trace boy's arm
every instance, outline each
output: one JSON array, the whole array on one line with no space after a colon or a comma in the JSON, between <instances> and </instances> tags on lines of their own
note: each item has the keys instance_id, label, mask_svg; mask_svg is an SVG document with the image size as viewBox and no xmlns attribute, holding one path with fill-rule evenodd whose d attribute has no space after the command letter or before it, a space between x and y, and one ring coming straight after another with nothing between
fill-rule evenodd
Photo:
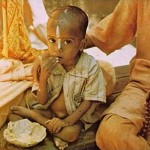
<instances>
[{"instance_id":1,"label":"boy's arm","mask_svg":"<svg viewBox=\"0 0 150 150\"><path fill-rule=\"evenodd\" d=\"M33 64L32 70L32 74L35 81L38 81L38 71L40 67L41 69L41 60L45 60L45 59L49 58L49 54L47 50L45 51L40 55L36 58Z\"/></svg>"},{"instance_id":2,"label":"boy's arm","mask_svg":"<svg viewBox=\"0 0 150 150\"><path fill-rule=\"evenodd\" d=\"M92 101L88 100L83 100L83 101L75 111L70 115L63 120L69 125L72 125L76 123L76 122L80 120L80 119L88 110L91 106L92 105Z\"/></svg>"},{"instance_id":3,"label":"boy's arm","mask_svg":"<svg viewBox=\"0 0 150 150\"><path fill-rule=\"evenodd\" d=\"M64 119L63 120L58 118L55 118L55 117L50 120L48 120L44 123L49 124L48 127L49 127L48 130L52 133L57 133L63 128L69 125L73 125L78 121L79 121L82 116L87 112L90 107L91 107L92 103L90 100L84 100L74 112Z\"/></svg>"},{"instance_id":4,"label":"boy's arm","mask_svg":"<svg viewBox=\"0 0 150 150\"><path fill-rule=\"evenodd\" d=\"M37 99L40 104L46 104L48 101L50 94L49 96L48 83L48 79L50 76L53 69L57 64L58 63L58 59L53 57L50 57L45 60L41 60L41 67L40 71L39 84L39 89L37 93Z\"/></svg>"},{"instance_id":5,"label":"boy's arm","mask_svg":"<svg viewBox=\"0 0 150 150\"><path fill-rule=\"evenodd\" d=\"M37 99L39 103L44 105L45 104L47 103L49 96L48 89L47 88L48 86L47 79L43 78L44 79L40 79L39 86L39 90L37 92Z\"/></svg>"}]
</instances>

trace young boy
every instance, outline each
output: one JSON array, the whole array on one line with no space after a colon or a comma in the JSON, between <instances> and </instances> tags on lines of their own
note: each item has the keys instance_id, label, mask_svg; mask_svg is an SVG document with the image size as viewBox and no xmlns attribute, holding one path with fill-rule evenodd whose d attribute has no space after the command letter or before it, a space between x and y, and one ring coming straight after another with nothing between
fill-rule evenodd
<instances>
[{"instance_id":1,"label":"young boy","mask_svg":"<svg viewBox=\"0 0 150 150\"><path fill-rule=\"evenodd\" d=\"M101 114L103 110L99 105L106 102L106 96L105 81L103 77L102 71L100 67L98 62L91 56L90 56L82 51L86 43L85 38L86 30L88 23L88 18L86 14L79 8L74 6L66 6L55 10L51 15L48 21L47 28L48 45L48 49L50 57L47 59L41 61L41 66L38 86L34 86L34 90L37 89L37 100L39 104L32 105L33 109L29 109L22 107L17 106L13 106L11 110L14 113L34 120L45 126L54 136L54 141L56 145L59 149L63 149L68 146L68 142L72 142L78 139L81 130L86 130L97 121L100 119Z\"/></svg>"}]
</instances>

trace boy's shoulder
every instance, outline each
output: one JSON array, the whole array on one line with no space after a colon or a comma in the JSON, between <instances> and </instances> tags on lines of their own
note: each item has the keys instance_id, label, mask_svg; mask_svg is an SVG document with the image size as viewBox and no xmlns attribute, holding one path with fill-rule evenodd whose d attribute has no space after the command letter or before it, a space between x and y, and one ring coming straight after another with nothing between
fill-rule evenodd
<instances>
[{"instance_id":1,"label":"boy's shoulder","mask_svg":"<svg viewBox=\"0 0 150 150\"><path fill-rule=\"evenodd\" d=\"M89 73L90 73L94 72L93 73L101 70L100 67L100 66L97 60L92 56L84 52L82 52L78 61L74 69L70 71L71 76L72 75L79 76L87 78L89 77Z\"/></svg>"},{"instance_id":2,"label":"boy's shoulder","mask_svg":"<svg viewBox=\"0 0 150 150\"><path fill-rule=\"evenodd\" d=\"M76 64L76 69L83 70L86 72L87 70L87 72L93 68L97 69L101 68L100 67L98 60L97 60L92 56L86 53L87 52L82 52L78 61L77 66Z\"/></svg>"},{"instance_id":3,"label":"boy's shoulder","mask_svg":"<svg viewBox=\"0 0 150 150\"><path fill-rule=\"evenodd\" d=\"M87 59L93 61L98 61L91 55L90 55L87 53L83 51L84 52L82 52L80 57L83 59Z\"/></svg>"},{"instance_id":4,"label":"boy's shoulder","mask_svg":"<svg viewBox=\"0 0 150 150\"><path fill-rule=\"evenodd\" d=\"M83 60L86 64L87 66L88 64L91 65L99 64L98 61L99 60L97 60L92 56L86 53L87 52L82 52L80 58L82 61L83 63Z\"/></svg>"}]
</instances>

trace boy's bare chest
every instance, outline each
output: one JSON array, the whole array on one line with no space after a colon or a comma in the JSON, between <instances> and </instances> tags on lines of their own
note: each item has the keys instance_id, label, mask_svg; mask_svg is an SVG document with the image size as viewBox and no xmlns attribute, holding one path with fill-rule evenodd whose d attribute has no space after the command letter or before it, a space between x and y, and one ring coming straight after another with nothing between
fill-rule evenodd
<instances>
[{"instance_id":1,"label":"boy's bare chest","mask_svg":"<svg viewBox=\"0 0 150 150\"><path fill-rule=\"evenodd\" d=\"M68 115L66 108L65 103L64 97L63 90L61 90L60 94L54 101L51 105L50 107L53 112L58 116L56 117L62 118L66 116L67 115Z\"/></svg>"}]
</instances>

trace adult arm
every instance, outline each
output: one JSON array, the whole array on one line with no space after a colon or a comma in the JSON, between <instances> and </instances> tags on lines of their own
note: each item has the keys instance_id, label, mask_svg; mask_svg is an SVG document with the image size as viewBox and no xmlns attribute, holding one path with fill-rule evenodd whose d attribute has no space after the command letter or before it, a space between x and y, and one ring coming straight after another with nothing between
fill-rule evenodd
<instances>
[{"instance_id":1,"label":"adult arm","mask_svg":"<svg viewBox=\"0 0 150 150\"><path fill-rule=\"evenodd\" d=\"M107 54L111 53L112 52L117 49L118 49L127 44L131 42L135 36L136 32L137 6L137 0L120 0L118 4L114 10L113 13L108 16L102 20L90 30L87 34L88 34L86 38L87 38L87 47L91 47L95 45L96 46L101 49L101 50Z\"/></svg>"}]
</instances>

